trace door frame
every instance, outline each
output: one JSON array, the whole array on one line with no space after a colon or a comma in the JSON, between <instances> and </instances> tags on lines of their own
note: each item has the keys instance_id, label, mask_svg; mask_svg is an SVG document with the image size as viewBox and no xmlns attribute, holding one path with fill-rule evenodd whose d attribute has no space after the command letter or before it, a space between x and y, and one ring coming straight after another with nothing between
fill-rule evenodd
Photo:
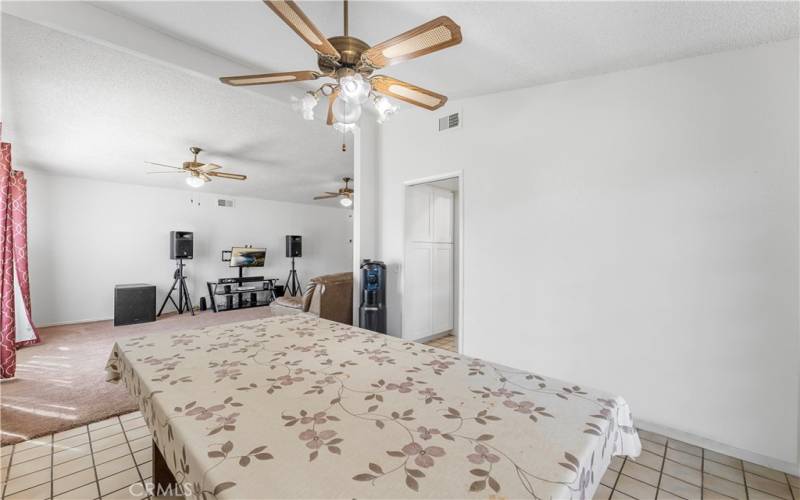
<instances>
[{"instance_id":1,"label":"door frame","mask_svg":"<svg viewBox=\"0 0 800 500\"><path fill-rule=\"evenodd\" d=\"M457 246L458 264L456 272L458 279L454 289L457 293L457 300L453 302L455 309L457 348L459 354L463 353L465 331L463 317L464 319L464 259L465 255L464 248L464 174L463 170L459 170L440 174L403 181L402 214L402 228L403 256L401 277L403 294L402 307L401 336L405 340L406 324L406 317L405 310L407 302L406 285L407 237L407 213L406 209L407 189L413 186L454 178L458 179L458 217L456 218L458 230L458 236L455 242Z\"/></svg>"}]
</instances>

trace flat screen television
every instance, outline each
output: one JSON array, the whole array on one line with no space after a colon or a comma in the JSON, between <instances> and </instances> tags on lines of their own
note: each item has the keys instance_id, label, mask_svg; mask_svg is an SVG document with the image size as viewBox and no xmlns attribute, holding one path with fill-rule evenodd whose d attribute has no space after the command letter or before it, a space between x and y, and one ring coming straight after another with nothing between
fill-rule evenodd
<instances>
[{"instance_id":1,"label":"flat screen television","mask_svg":"<svg viewBox=\"0 0 800 500\"><path fill-rule=\"evenodd\" d=\"M231 251L230 267L262 267L265 265L266 253L266 248L255 248L233 247Z\"/></svg>"}]
</instances>

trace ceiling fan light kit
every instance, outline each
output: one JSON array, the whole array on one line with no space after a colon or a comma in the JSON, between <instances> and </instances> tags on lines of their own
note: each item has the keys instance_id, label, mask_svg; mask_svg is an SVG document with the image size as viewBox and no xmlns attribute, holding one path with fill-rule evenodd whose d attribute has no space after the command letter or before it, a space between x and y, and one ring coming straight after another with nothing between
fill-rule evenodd
<instances>
[{"instance_id":1,"label":"ceiling fan light kit","mask_svg":"<svg viewBox=\"0 0 800 500\"><path fill-rule=\"evenodd\" d=\"M205 180L200 177L198 176L200 175L189 175L185 180L188 185L194 188L198 188L203 186L205 184Z\"/></svg>"},{"instance_id":2,"label":"ceiling fan light kit","mask_svg":"<svg viewBox=\"0 0 800 500\"><path fill-rule=\"evenodd\" d=\"M382 123L398 111L387 96L430 110L438 109L446 103L447 96L383 75L371 75L374 71L459 44L462 40L460 27L448 17L441 16L404 33L371 47L360 39L349 36L348 0L344 0L344 36L326 38L292 0L264 0L265 4L317 53L319 71L304 71L225 77L219 79L224 83L235 86L257 85L312 80L323 77L333 79L336 83L325 83L317 90L308 92L300 98L293 97L293 108L306 120L314 120L314 109L322 97L328 97L327 123L342 133L354 130L362 114L362 107L370 101L378 115L377 122Z\"/></svg>"}]
</instances>

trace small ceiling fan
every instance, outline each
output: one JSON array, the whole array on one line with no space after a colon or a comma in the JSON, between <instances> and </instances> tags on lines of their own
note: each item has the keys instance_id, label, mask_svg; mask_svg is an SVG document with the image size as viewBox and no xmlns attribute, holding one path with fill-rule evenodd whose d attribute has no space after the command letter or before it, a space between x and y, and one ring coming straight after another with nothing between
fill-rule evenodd
<instances>
[{"instance_id":1,"label":"small ceiling fan","mask_svg":"<svg viewBox=\"0 0 800 500\"><path fill-rule=\"evenodd\" d=\"M186 173L190 174L186 179L187 184L192 187L201 187L206 182L210 182L212 177L243 181L247 178L245 175L222 172L218 172L222 167L212 163L205 164L197 161L198 154L203 151L201 148L194 146L188 149L193 155L192 161L183 162L182 167L176 167L164 164L146 161L145 163L152 165L173 169L172 171L163 171L147 172L147 174Z\"/></svg>"},{"instance_id":2,"label":"small ceiling fan","mask_svg":"<svg viewBox=\"0 0 800 500\"><path fill-rule=\"evenodd\" d=\"M326 192L322 195L317 196L312 199L316 200L329 199L340 197L339 203L343 206L348 207L352 206L354 190L349 187L349 183L352 179L349 177L345 177L341 179L346 183L344 187L339 189L338 192Z\"/></svg>"},{"instance_id":3,"label":"small ceiling fan","mask_svg":"<svg viewBox=\"0 0 800 500\"><path fill-rule=\"evenodd\" d=\"M315 91L306 93L301 99L295 99L295 109L301 112L304 119L313 120L315 107L321 96L328 97L327 124L343 132L353 129L361 116L361 105L371 100L378 114L378 123L382 122L398 109L384 96L389 96L428 110L436 110L447 102L447 96L383 75L371 75L374 71L459 44L462 40L460 26L447 16L441 16L392 38L373 46L355 37L349 36L348 21L348 0L344 0L344 35L326 38L293 0L263 0L266 5L317 53L319 71L299 71L224 77L219 80L233 86L259 85L314 80L323 77L334 79L334 83L325 83Z\"/></svg>"}]
</instances>

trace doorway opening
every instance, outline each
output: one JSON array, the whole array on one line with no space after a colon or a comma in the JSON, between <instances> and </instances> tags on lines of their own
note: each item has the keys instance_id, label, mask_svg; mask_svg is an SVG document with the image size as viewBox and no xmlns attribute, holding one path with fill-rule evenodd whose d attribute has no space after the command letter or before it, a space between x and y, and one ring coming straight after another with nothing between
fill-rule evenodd
<instances>
[{"instance_id":1,"label":"doorway opening","mask_svg":"<svg viewBox=\"0 0 800 500\"><path fill-rule=\"evenodd\" d=\"M405 182L403 291L403 310L402 327L404 339L425 343L457 352L463 352L462 304L463 254L463 185L461 172Z\"/></svg>"}]
</instances>

